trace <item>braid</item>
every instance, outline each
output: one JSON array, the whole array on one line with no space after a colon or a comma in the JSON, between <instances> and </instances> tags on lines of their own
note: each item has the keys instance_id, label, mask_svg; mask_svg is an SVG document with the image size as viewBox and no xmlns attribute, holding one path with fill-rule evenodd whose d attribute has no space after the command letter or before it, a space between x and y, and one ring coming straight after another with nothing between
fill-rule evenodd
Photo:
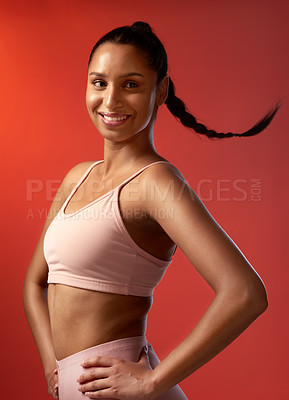
<instances>
[{"instance_id":1,"label":"braid","mask_svg":"<svg viewBox=\"0 0 289 400\"><path fill-rule=\"evenodd\" d=\"M252 136L257 134L264 130L268 126L278 110L282 104L281 101L277 102L274 108L270 110L267 114L250 129L243 133L234 133L230 132L224 133L219 133L213 130L208 129L206 126L198 122L194 116L188 111L183 101L176 96L175 95L175 90L174 85L170 77L169 79L169 85L168 96L165 102L169 110L183 125L187 127L192 128L198 133L205 135L211 140L216 139L229 138L234 136L239 137Z\"/></svg>"}]
</instances>

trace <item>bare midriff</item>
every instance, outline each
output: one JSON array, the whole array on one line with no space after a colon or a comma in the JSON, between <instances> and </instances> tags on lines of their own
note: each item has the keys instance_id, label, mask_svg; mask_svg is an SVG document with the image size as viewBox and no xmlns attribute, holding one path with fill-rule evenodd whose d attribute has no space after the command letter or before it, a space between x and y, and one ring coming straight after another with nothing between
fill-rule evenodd
<instances>
[{"instance_id":1,"label":"bare midriff","mask_svg":"<svg viewBox=\"0 0 289 400\"><path fill-rule=\"evenodd\" d=\"M146 322L147 314L152 304L152 297L145 297L121 295L94 291L76 288L59 284L49 284L48 291L48 305L50 318L52 337L56 357L57 361L88 348L110 341L128 337L144 335L146 330Z\"/></svg>"}]
</instances>

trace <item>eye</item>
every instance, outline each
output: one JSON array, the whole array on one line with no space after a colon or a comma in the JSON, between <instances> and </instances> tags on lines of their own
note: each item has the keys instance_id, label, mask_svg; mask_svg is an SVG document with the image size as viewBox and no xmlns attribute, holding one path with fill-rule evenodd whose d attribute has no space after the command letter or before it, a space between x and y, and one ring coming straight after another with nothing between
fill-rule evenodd
<instances>
[{"instance_id":1,"label":"eye","mask_svg":"<svg viewBox=\"0 0 289 400\"><path fill-rule=\"evenodd\" d=\"M138 87L138 84L137 83L132 81L129 81L125 83L125 86L130 89L130 88L134 88Z\"/></svg>"},{"instance_id":2,"label":"eye","mask_svg":"<svg viewBox=\"0 0 289 400\"><path fill-rule=\"evenodd\" d=\"M104 87L105 83L104 81L97 80L92 82L94 86L99 88L100 87Z\"/></svg>"}]
</instances>

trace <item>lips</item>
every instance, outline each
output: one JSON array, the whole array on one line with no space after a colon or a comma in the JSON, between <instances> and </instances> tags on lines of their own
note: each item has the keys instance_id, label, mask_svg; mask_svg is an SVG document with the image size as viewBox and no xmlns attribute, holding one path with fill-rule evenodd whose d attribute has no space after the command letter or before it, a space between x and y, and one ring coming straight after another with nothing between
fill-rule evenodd
<instances>
[{"instance_id":1,"label":"lips","mask_svg":"<svg viewBox=\"0 0 289 400\"><path fill-rule=\"evenodd\" d=\"M120 114L101 114L104 118L105 119L109 121L119 121L127 119L129 116L130 115Z\"/></svg>"},{"instance_id":2,"label":"lips","mask_svg":"<svg viewBox=\"0 0 289 400\"><path fill-rule=\"evenodd\" d=\"M125 114L107 113L99 113L100 116L102 120L106 125L117 126L121 125L129 119L130 115Z\"/></svg>"}]
</instances>

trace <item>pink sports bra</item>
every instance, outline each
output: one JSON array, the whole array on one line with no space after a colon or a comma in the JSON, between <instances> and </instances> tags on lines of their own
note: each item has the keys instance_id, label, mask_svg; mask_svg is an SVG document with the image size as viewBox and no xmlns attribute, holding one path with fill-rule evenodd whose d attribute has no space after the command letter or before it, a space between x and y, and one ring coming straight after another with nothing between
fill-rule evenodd
<instances>
[{"instance_id":1,"label":"pink sports bra","mask_svg":"<svg viewBox=\"0 0 289 400\"><path fill-rule=\"evenodd\" d=\"M119 192L124 185L151 165L167 161L160 161L154 162L142 168L119 185L77 211L70 214L65 214L65 209L70 199L95 166L104 161L97 161L91 165L73 189L56 216L47 229L44 239L44 255L48 265L48 283L56 283L90 290L128 295L143 296L151 296L155 288L159 283L172 260L164 260L152 255L137 245L126 229L122 219L119 207Z\"/></svg>"}]
</instances>

